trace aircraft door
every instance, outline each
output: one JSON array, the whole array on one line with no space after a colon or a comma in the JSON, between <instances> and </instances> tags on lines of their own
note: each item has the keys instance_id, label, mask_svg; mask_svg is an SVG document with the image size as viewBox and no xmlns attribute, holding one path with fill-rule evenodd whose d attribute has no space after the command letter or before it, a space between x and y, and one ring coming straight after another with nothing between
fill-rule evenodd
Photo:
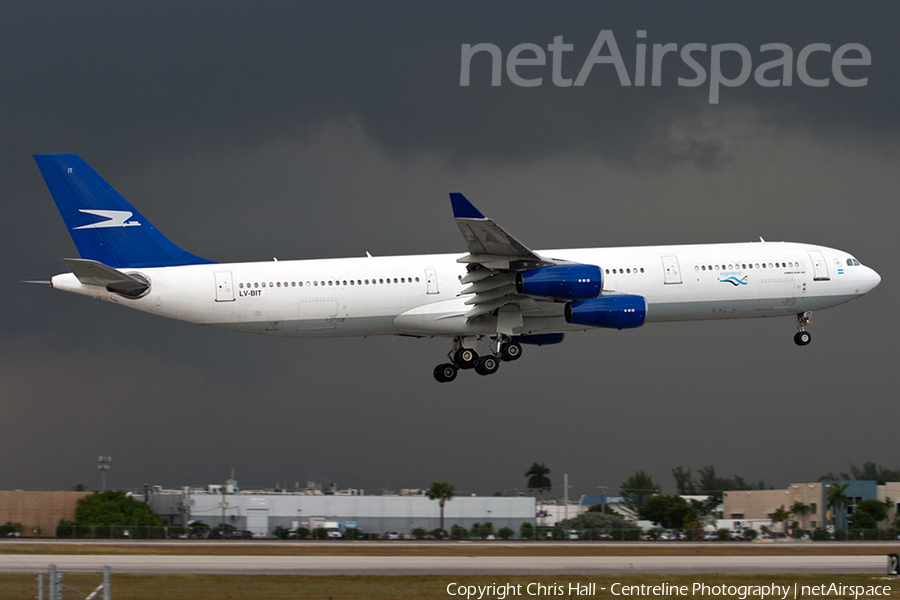
<instances>
[{"instance_id":1,"label":"aircraft door","mask_svg":"<svg viewBox=\"0 0 900 600\"><path fill-rule=\"evenodd\" d=\"M434 268L425 268L426 279L427 289L427 294L439 294L438 285L436 271Z\"/></svg>"},{"instance_id":2,"label":"aircraft door","mask_svg":"<svg viewBox=\"0 0 900 600\"><path fill-rule=\"evenodd\" d=\"M235 300L232 276L231 272L215 272L216 292L216 302L229 302Z\"/></svg>"},{"instance_id":3,"label":"aircraft door","mask_svg":"<svg viewBox=\"0 0 900 600\"><path fill-rule=\"evenodd\" d=\"M675 255L661 257L664 269L665 284L681 284L682 280L678 260Z\"/></svg>"},{"instance_id":4,"label":"aircraft door","mask_svg":"<svg viewBox=\"0 0 900 600\"><path fill-rule=\"evenodd\" d=\"M827 264L821 251L809 251L808 253L812 262L815 281L826 281L830 280Z\"/></svg>"}]
</instances>

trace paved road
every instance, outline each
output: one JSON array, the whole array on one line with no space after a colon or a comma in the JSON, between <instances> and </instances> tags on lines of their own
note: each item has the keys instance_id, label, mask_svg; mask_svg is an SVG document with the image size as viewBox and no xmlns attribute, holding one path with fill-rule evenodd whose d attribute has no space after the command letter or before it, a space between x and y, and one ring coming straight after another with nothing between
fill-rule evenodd
<instances>
[{"instance_id":1,"label":"paved road","mask_svg":"<svg viewBox=\"0 0 900 600\"><path fill-rule=\"evenodd\" d=\"M609 574L632 573L687 574L724 573L767 574L841 574L860 573L887 574L887 556L825 556L607 557L436 557L244 556L101 555L24 555L0 554L0 573L26 572L35 573L47 570L49 564L55 564L62 572L99 572L103 565L110 565L114 573L156 574L196 573L229 574L366 575L523 574Z\"/></svg>"}]
</instances>

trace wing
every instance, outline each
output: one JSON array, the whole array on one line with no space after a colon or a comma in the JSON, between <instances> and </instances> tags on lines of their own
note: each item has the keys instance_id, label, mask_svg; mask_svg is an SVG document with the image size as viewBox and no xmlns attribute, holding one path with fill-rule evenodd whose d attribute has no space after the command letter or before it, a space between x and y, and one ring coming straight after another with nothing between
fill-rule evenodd
<instances>
[{"instance_id":1,"label":"wing","mask_svg":"<svg viewBox=\"0 0 900 600\"><path fill-rule=\"evenodd\" d=\"M465 313L467 323L497 310L497 332L512 336L514 328L522 326L522 313L538 309L537 302L546 308L554 305L553 301L516 293L516 273L553 265L572 263L540 256L531 250L493 221L482 214L460 193L450 193L454 216L467 245L468 253L457 261L467 264L467 274L460 280L468 286L462 290L461 295L471 295L464 303L473 307Z\"/></svg>"}]
</instances>

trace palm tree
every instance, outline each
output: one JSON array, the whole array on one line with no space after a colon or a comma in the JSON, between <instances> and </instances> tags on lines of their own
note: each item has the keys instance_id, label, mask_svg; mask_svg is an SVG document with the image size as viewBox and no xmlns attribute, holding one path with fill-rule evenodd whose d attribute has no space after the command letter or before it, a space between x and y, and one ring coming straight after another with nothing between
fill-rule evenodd
<instances>
[{"instance_id":1,"label":"palm tree","mask_svg":"<svg viewBox=\"0 0 900 600\"><path fill-rule=\"evenodd\" d=\"M790 518L790 514L785 508L783 504L777 509L768 515L770 518L773 526L779 523L784 523ZM783 526L783 531L787 532L786 531L786 526Z\"/></svg>"},{"instance_id":2,"label":"palm tree","mask_svg":"<svg viewBox=\"0 0 900 600\"><path fill-rule=\"evenodd\" d=\"M427 497L432 500L439 500L440 512L440 529L444 531L444 509L446 501L452 500L455 492L455 487L445 481L434 481L426 493Z\"/></svg>"},{"instance_id":3,"label":"palm tree","mask_svg":"<svg viewBox=\"0 0 900 600\"><path fill-rule=\"evenodd\" d=\"M550 469L546 467L544 463L540 463L534 462L525 474L528 478L528 488L539 492L540 496L540 514L543 515L543 492L552 488L551 480L546 476L550 473Z\"/></svg>"},{"instance_id":4,"label":"palm tree","mask_svg":"<svg viewBox=\"0 0 900 600\"><path fill-rule=\"evenodd\" d=\"M528 488L541 492L552 489L552 485L550 480L546 475L550 473L550 469L546 467L544 463L539 464L535 462L524 475L529 478L528 481Z\"/></svg>"},{"instance_id":5,"label":"palm tree","mask_svg":"<svg viewBox=\"0 0 900 600\"><path fill-rule=\"evenodd\" d=\"M827 505L832 512L832 524L836 523L837 512L838 508L845 507L849 499L845 492L849 488L850 484L849 483L841 484L834 482L828 485L827 501Z\"/></svg>"},{"instance_id":6,"label":"palm tree","mask_svg":"<svg viewBox=\"0 0 900 600\"><path fill-rule=\"evenodd\" d=\"M805 524L804 517L809 514L810 514L811 508L810 506L798 500L791 505L790 509L790 513L796 517Z\"/></svg>"}]
</instances>

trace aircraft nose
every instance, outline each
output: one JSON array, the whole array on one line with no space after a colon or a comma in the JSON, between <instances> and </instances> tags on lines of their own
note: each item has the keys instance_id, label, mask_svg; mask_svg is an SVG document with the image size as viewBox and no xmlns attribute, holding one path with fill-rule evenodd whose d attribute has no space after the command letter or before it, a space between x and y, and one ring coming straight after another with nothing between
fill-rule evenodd
<instances>
[{"instance_id":1,"label":"aircraft nose","mask_svg":"<svg viewBox=\"0 0 900 600\"><path fill-rule=\"evenodd\" d=\"M879 285L881 281L881 277L875 270L865 266L866 270L865 279L863 290L862 288L863 293L870 291Z\"/></svg>"}]
</instances>

